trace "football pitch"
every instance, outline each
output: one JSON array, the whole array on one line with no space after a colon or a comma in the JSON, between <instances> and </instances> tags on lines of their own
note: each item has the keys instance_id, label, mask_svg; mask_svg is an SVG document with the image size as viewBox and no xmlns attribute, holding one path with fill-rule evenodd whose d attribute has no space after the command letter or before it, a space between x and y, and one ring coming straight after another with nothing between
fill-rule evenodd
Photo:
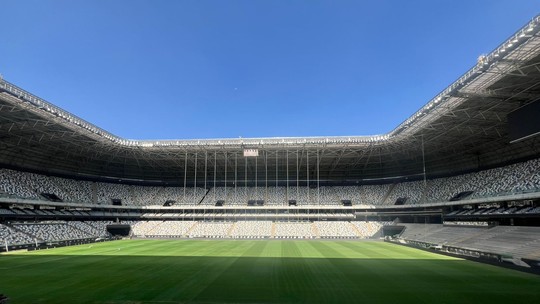
<instances>
[{"instance_id":1,"label":"football pitch","mask_svg":"<svg viewBox=\"0 0 540 304\"><path fill-rule=\"evenodd\" d=\"M540 276L431 253L388 243L363 241L215 240L122 240L116 241L29 252L0 255L0 292L10 297L10 303L476 303L540 303Z\"/></svg>"}]
</instances>

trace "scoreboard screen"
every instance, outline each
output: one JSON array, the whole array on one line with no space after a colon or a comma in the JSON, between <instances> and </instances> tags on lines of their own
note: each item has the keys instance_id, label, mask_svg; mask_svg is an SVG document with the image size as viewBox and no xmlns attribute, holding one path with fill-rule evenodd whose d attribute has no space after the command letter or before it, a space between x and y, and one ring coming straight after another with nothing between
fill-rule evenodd
<instances>
[{"instance_id":1,"label":"scoreboard screen","mask_svg":"<svg viewBox=\"0 0 540 304\"><path fill-rule=\"evenodd\" d=\"M259 156L259 152L258 149L244 149L244 157L257 157Z\"/></svg>"}]
</instances>

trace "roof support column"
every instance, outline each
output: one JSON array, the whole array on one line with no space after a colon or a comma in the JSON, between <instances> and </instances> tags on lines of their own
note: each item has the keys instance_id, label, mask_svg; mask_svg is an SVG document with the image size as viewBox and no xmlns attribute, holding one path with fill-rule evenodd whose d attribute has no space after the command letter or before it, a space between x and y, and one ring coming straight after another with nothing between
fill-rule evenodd
<instances>
[{"instance_id":1,"label":"roof support column","mask_svg":"<svg viewBox=\"0 0 540 304\"><path fill-rule=\"evenodd\" d=\"M226 151L225 150L225 155L224 167L225 165L224 172L224 187L225 198L227 198L228 191L227 190L227 174L228 160L228 156Z\"/></svg>"},{"instance_id":2,"label":"roof support column","mask_svg":"<svg viewBox=\"0 0 540 304\"><path fill-rule=\"evenodd\" d=\"M184 175L183 192L183 202L186 203L186 191L187 173L187 150L185 153L184 171Z\"/></svg>"},{"instance_id":3,"label":"roof support column","mask_svg":"<svg viewBox=\"0 0 540 304\"><path fill-rule=\"evenodd\" d=\"M194 176L193 193L193 204L197 203L196 202L197 194L197 166L198 154L199 153L195 152L194 170Z\"/></svg>"}]
</instances>

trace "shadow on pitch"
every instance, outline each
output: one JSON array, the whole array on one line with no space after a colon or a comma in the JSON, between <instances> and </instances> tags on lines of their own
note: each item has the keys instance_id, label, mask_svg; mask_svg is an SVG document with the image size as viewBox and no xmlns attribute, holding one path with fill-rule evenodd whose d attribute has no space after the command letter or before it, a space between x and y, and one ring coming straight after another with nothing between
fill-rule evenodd
<instances>
[{"instance_id":1,"label":"shadow on pitch","mask_svg":"<svg viewBox=\"0 0 540 304\"><path fill-rule=\"evenodd\" d=\"M502 303L532 303L540 301L540 277L482 264L461 260L426 260L404 259L303 258L242 257L166 256L64 255L7 255L0 257L0 292L9 296L13 303L147 303L156 302L203 303L319 303L422 303L477 303L481 302Z\"/></svg>"}]
</instances>

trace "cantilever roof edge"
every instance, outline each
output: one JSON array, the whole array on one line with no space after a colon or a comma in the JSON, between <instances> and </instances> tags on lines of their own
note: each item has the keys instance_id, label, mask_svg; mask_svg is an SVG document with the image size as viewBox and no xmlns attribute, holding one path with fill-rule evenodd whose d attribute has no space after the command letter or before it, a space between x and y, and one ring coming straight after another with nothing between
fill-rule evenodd
<instances>
[{"instance_id":1,"label":"cantilever roof edge","mask_svg":"<svg viewBox=\"0 0 540 304\"><path fill-rule=\"evenodd\" d=\"M477 64L429 101L420 109L388 133L384 134L364 136L287 137L246 138L168 140L139 140L125 139L111 133L51 103L44 100L5 80L0 77L0 90L17 98L22 102L29 104L61 119L67 124L80 128L99 136L112 143L124 146L135 147L196 146L235 145L296 144L353 144L364 143L385 142L405 133L417 124L427 117L438 115L433 111L444 104L453 93L475 81L480 75L488 70L497 62L511 54L515 50L528 42L534 35L540 31L540 15L537 15L529 22L489 54L480 56Z\"/></svg>"}]
</instances>

